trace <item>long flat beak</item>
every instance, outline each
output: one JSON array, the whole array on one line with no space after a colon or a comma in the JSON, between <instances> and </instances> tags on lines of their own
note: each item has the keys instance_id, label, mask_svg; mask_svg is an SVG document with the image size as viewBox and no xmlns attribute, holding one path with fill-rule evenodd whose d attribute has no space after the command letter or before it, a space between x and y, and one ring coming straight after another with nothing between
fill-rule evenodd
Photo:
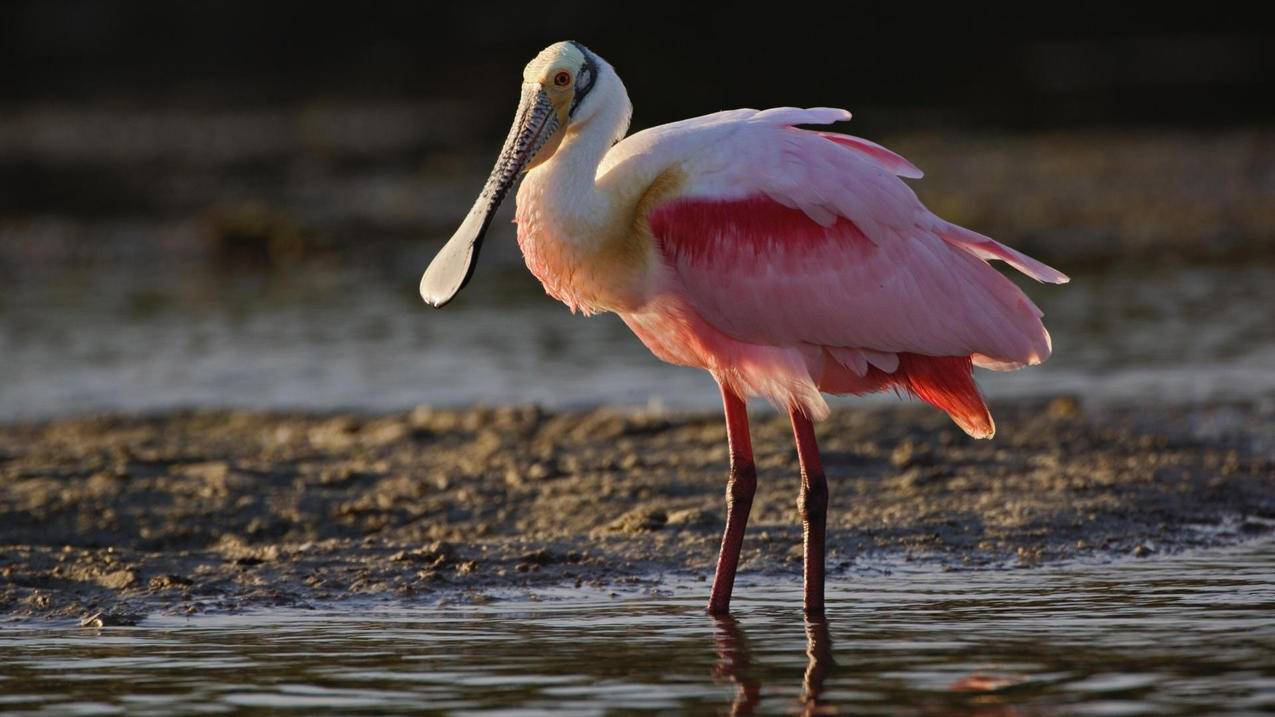
<instances>
[{"instance_id":1,"label":"long flat beak","mask_svg":"<svg viewBox=\"0 0 1275 717\"><path fill-rule=\"evenodd\" d=\"M556 131L559 123L549 98L538 83L524 83L519 106L512 126L496 163L482 191L461 225L429 265L420 281L420 293L425 302L440 308L451 301L468 282L473 273L483 238L499 205L530 161Z\"/></svg>"}]
</instances>

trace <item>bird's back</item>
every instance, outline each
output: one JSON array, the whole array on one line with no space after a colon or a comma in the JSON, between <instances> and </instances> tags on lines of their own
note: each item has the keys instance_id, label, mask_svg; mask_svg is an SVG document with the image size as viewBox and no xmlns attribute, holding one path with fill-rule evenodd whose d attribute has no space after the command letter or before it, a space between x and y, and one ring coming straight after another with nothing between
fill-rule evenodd
<instances>
[{"instance_id":1,"label":"bird's back","mask_svg":"<svg viewBox=\"0 0 1275 717\"><path fill-rule=\"evenodd\" d=\"M662 126L632 136L614 147L599 171L599 184L676 176L676 186L644 209L663 273L648 315L628 321L648 343L662 314L669 317L665 335L714 332L733 342L731 349L695 362L721 376L748 374L749 361L765 363L767 373L788 372L782 381L739 378L744 393L760 393L780 403L823 404L816 389L839 393L902 387L952 412L975 413L964 395L978 395L969 376L970 362L1001 370L1040 362L1050 354L1050 341L1036 306L986 260L1000 258L1040 281L1065 282L1063 274L985 237L942 220L929 212L898 176L920 177L916 167L887 149L858 138L798 129L795 124L824 124L850 116L842 110L784 108L766 111L736 110ZM774 350L787 351L789 360L774 362ZM990 432L990 419L970 432ZM750 357L747 346L767 349Z\"/></svg>"}]
</instances>

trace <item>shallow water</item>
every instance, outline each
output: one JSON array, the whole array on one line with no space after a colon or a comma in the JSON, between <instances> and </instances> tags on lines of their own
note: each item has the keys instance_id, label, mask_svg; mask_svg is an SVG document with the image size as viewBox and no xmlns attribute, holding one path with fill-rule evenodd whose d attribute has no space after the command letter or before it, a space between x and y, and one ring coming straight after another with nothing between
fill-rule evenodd
<instances>
[{"instance_id":1,"label":"shallow water","mask_svg":"<svg viewBox=\"0 0 1275 717\"><path fill-rule=\"evenodd\" d=\"M704 372L660 364L613 315L584 320L548 298L513 256L491 261L457 302L440 312L426 307L416 295L415 282L434 247L421 244L356 268L306 267L282 274L120 265L107 270L16 276L0 299L0 359L6 379L0 387L0 420L64 415L107 410L155 410L174 406L394 410L420 405L535 403L555 407L658 404L676 408L713 409L719 404L715 387ZM991 399L1074 394L1093 402L1203 401L1275 397L1275 326L1270 311L1275 264L1143 270L1128 268L1074 275L1072 285L1057 287L1020 282L1045 312L1056 353L1046 365L1014 373L977 372Z\"/></svg>"},{"instance_id":2,"label":"shallow water","mask_svg":"<svg viewBox=\"0 0 1275 717\"><path fill-rule=\"evenodd\" d=\"M317 610L274 610L242 615L150 618L137 627L86 629L25 623L0 627L0 710L15 714L379 714L439 712L458 714L595 714L637 711L716 713L796 713L995 716L1060 715L1254 715L1275 712L1275 546L1268 543L1186 555L1098 565L1065 565L1010 571L946 572L904 565L840 579L831 585L827 623L802 624L799 593L790 579L747 579L738 586L734 619L714 620L701 613L705 583L675 582L613 594L565 589L507 596L481 605L340 604Z\"/></svg>"}]
</instances>

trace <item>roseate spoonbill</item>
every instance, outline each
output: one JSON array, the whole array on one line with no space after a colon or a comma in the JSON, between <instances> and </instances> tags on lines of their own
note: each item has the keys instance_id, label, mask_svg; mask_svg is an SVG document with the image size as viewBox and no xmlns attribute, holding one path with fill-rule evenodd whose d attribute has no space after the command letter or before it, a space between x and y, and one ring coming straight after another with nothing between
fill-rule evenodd
<instances>
[{"instance_id":1,"label":"roseate spoonbill","mask_svg":"<svg viewBox=\"0 0 1275 717\"><path fill-rule=\"evenodd\" d=\"M798 507L804 526L804 611L813 617L823 613L825 519L828 493L811 423L829 413L821 393L860 394L890 389L915 396L943 410L972 437L992 437L995 425L972 377L972 364L1001 371L1042 362L1052 349L1039 309L987 261L997 259L1041 282L1064 283L1068 277L1035 259L930 213L900 178L921 178L922 172L898 154L865 139L796 127L848 120L849 111L827 108L726 111L648 129L626 137L632 105L613 67L577 42L561 42L544 49L524 69L520 103L505 144L481 194L461 225L425 271L419 289L426 302L441 308L470 280L483 236L501 200L521 175L516 215L518 241L527 265L552 297L585 314L616 312L652 352L666 362L709 370L721 388L730 453L726 524L708 608L714 614L726 613L756 481L745 400L758 395L785 409L791 418L801 473Z\"/></svg>"}]
</instances>

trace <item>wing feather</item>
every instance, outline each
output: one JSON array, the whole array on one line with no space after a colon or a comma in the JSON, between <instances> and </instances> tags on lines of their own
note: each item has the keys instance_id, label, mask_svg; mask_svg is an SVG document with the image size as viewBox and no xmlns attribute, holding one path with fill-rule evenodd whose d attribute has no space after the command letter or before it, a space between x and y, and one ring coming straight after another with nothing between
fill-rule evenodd
<instances>
[{"instance_id":1,"label":"wing feather","mask_svg":"<svg viewBox=\"0 0 1275 717\"><path fill-rule=\"evenodd\" d=\"M653 205L647 218L670 273L671 289L680 292L706 321L730 337L749 343L782 346L813 345L861 352L838 354L854 372L892 365L883 355L905 353L933 356L970 356L981 365L1002 369L1041 362L1050 354L1050 341L1034 303L986 261L997 259L1040 281L1066 282L1063 273L981 235L942 220L929 212L899 176L921 176L906 159L872 142L842 135L798 129L795 124L823 124L850 118L845 110L779 108L762 112L740 111L702 118L672 133L645 138L648 144L680 143L674 168L686 178L679 192Z\"/></svg>"}]
</instances>

